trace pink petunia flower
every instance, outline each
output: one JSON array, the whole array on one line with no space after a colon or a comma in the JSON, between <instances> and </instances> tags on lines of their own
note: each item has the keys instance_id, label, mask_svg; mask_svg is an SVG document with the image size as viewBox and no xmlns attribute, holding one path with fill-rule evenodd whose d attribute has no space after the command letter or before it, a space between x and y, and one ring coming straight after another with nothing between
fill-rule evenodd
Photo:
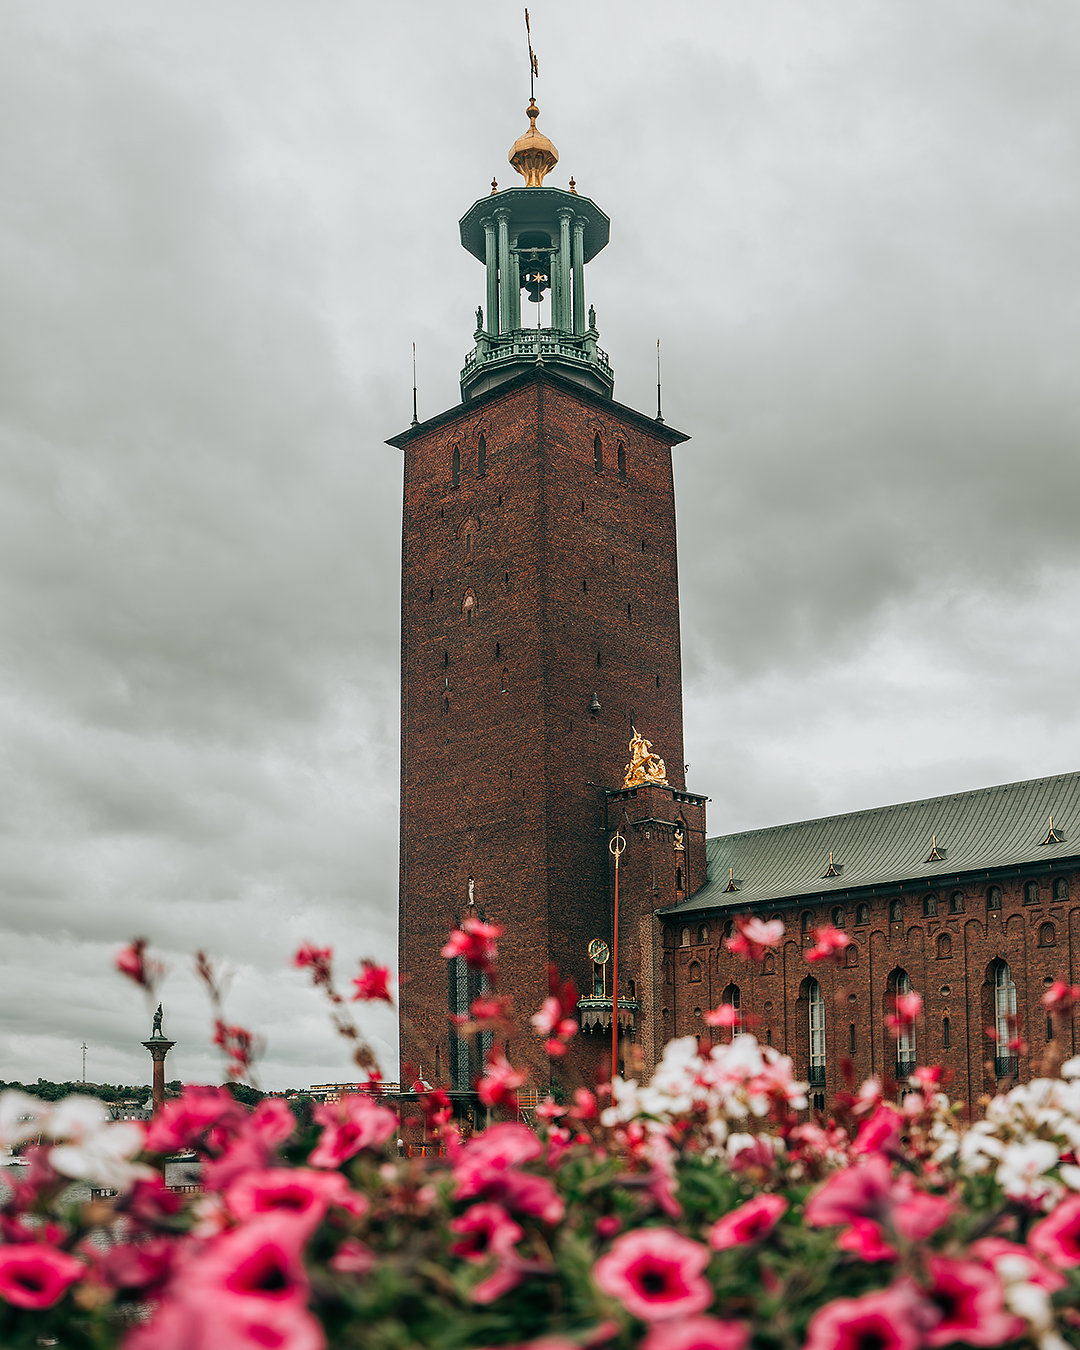
<instances>
[{"instance_id":1,"label":"pink petunia flower","mask_svg":"<svg viewBox=\"0 0 1080 1350\"><path fill-rule=\"evenodd\" d=\"M806 961L811 964L836 959L851 943L851 936L830 925L814 930L813 935L816 939L816 946L804 953Z\"/></svg>"},{"instance_id":2,"label":"pink petunia flower","mask_svg":"<svg viewBox=\"0 0 1080 1350\"><path fill-rule=\"evenodd\" d=\"M672 1321L665 1321L654 1324L641 1343L641 1350L742 1350L749 1338L749 1329L740 1323L703 1316L698 1316Z\"/></svg>"},{"instance_id":3,"label":"pink petunia flower","mask_svg":"<svg viewBox=\"0 0 1080 1350\"><path fill-rule=\"evenodd\" d=\"M1042 1003L1051 1015L1062 1017L1069 1016L1080 1002L1080 986L1067 984L1060 980L1056 980L1046 991L1042 997Z\"/></svg>"},{"instance_id":4,"label":"pink petunia flower","mask_svg":"<svg viewBox=\"0 0 1080 1350\"><path fill-rule=\"evenodd\" d=\"M720 1218L713 1226L709 1235L709 1244L715 1250L722 1250L739 1245L761 1241L770 1233L778 1220L788 1207L788 1202L781 1196L762 1193Z\"/></svg>"},{"instance_id":5,"label":"pink petunia flower","mask_svg":"<svg viewBox=\"0 0 1080 1350\"><path fill-rule=\"evenodd\" d=\"M997 1262L1006 1259L1012 1262L1022 1261L1026 1267L1023 1278L1026 1282L1036 1285L1050 1294L1067 1287L1067 1280L1056 1271L1051 1270L1033 1255L1029 1247L1000 1238L989 1237L977 1240L967 1249L970 1256L997 1269Z\"/></svg>"},{"instance_id":6,"label":"pink petunia flower","mask_svg":"<svg viewBox=\"0 0 1080 1350\"><path fill-rule=\"evenodd\" d=\"M471 1206L464 1215L450 1222L450 1230L463 1236L451 1246L451 1252L471 1262L483 1262L493 1255L504 1256L524 1237L524 1231L509 1215L501 1205L491 1202L483 1202Z\"/></svg>"},{"instance_id":7,"label":"pink petunia flower","mask_svg":"<svg viewBox=\"0 0 1080 1350\"><path fill-rule=\"evenodd\" d=\"M87 1273L87 1266L68 1253L42 1242L27 1242L0 1246L0 1298L17 1307L38 1310L50 1307L58 1301L71 1284Z\"/></svg>"},{"instance_id":8,"label":"pink petunia flower","mask_svg":"<svg viewBox=\"0 0 1080 1350\"><path fill-rule=\"evenodd\" d=\"M470 968L490 974L494 972L497 959L496 939L501 936L504 930L500 925L487 924L477 919L466 918L459 929L452 929L447 942L440 954L448 960L462 955Z\"/></svg>"},{"instance_id":9,"label":"pink petunia flower","mask_svg":"<svg viewBox=\"0 0 1080 1350\"><path fill-rule=\"evenodd\" d=\"M851 1151L856 1154L871 1154L876 1153L895 1154L899 1148L904 1122L903 1117L892 1107L883 1104L862 1124Z\"/></svg>"},{"instance_id":10,"label":"pink petunia flower","mask_svg":"<svg viewBox=\"0 0 1080 1350\"><path fill-rule=\"evenodd\" d=\"M159 1289L169 1277L180 1250L179 1244L173 1240L159 1236L144 1241L121 1243L101 1254L94 1272L101 1281L115 1289L138 1289L147 1294Z\"/></svg>"},{"instance_id":11,"label":"pink petunia flower","mask_svg":"<svg viewBox=\"0 0 1080 1350\"><path fill-rule=\"evenodd\" d=\"M827 1179L820 1189L809 1197L804 1208L804 1220L810 1227L823 1227L852 1224L858 1218L871 1218L878 1222L888 1218L892 1207L892 1178L889 1163L881 1154L875 1154L858 1165L835 1173Z\"/></svg>"},{"instance_id":12,"label":"pink petunia flower","mask_svg":"<svg viewBox=\"0 0 1080 1350\"><path fill-rule=\"evenodd\" d=\"M924 1336L924 1344L929 1347L945 1346L955 1341L978 1347L995 1346L1019 1336L1025 1328L1022 1320L1005 1309L1002 1286L996 1272L977 1262L931 1255L928 1265L932 1286L926 1293L941 1312L940 1320Z\"/></svg>"},{"instance_id":13,"label":"pink petunia flower","mask_svg":"<svg viewBox=\"0 0 1080 1350\"><path fill-rule=\"evenodd\" d=\"M1028 1235L1028 1245L1055 1266L1066 1269L1080 1265L1080 1194L1065 1199L1048 1215L1033 1226Z\"/></svg>"},{"instance_id":14,"label":"pink petunia flower","mask_svg":"<svg viewBox=\"0 0 1080 1350\"><path fill-rule=\"evenodd\" d=\"M634 1230L616 1239L611 1250L597 1261L593 1268L593 1280L603 1292L620 1300L631 1314L649 1323L672 1318L687 1318L703 1312L713 1300L712 1289L701 1274L710 1260L705 1247L682 1236L671 1228L645 1228Z\"/></svg>"},{"instance_id":15,"label":"pink petunia flower","mask_svg":"<svg viewBox=\"0 0 1080 1350\"><path fill-rule=\"evenodd\" d=\"M339 1274L364 1275L370 1272L378 1262L375 1252L367 1245L355 1238L346 1238L340 1245L337 1251L328 1263L329 1267Z\"/></svg>"},{"instance_id":16,"label":"pink petunia flower","mask_svg":"<svg viewBox=\"0 0 1080 1350\"><path fill-rule=\"evenodd\" d=\"M753 961L761 961L769 948L778 946L782 940L785 930L783 922L779 919L764 921L755 916L745 918L735 918L735 925L738 931L732 937L725 940L725 945L731 953Z\"/></svg>"},{"instance_id":17,"label":"pink petunia flower","mask_svg":"<svg viewBox=\"0 0 1080 1350\"><path fill-rule=\"evenodd\" d=\"M386 965L378 965L369 959L361 960L361 974L353 979L355 991L352 997L354 1001L382 1001L393 1006L393 1001L389 989L390 971Z\"/></svg>"},{"instance_id":18,"label":"pink petunia flower","mask_svg":"<svg viewBox=\"0 0 1080 1350\"><path fill-rule=\"evenodd\" d=\"M153 991L164 974L165 968L162 962L153 959L147 956L148 943L146 939L140 938L134 940L121 950L116 957L115 964L118 971L149 992Z\"/></svg>"},{"instance_id":19,"label":"pink petunia flower","mask_svg":"<svg viewBox=\"0 0 1080 1350\"><path fill-rule=\"evenodd\" d=\"M482 1103L487 1107L507 1106L513 1109L517 1106L516 1089L524 1084L528 1078L528 1071L515 1071L503 1051L495 1048L488 1056L485 1076L477 1082L477 1093Z\"/></svg>"},{"instance_id":20,"label":"pink petunia flower","mask_svg":"<svg viewBox=\"0 0 1080 1350\"><path fill-rule=\"evenodd\" d=\"M542 1142L526 1124L514 1121L497 1123L471 1139L463 1145L454 1163L453 1172L457 1184L456 1199L466 1199L479 1196L489 1185L493 1177L539 1157L543 1151Z\"/></svg>"},{"instance_id":21,"label":"pink petunia flower","mask_svg":"<svg viewBox=\"0 0 1080 1350\"><path fill-rule=\"evenodd\" d=\"M839 1234L836 1240L837 1249L854 1253L862 1260L869 1263L898 1259L898 1252L883 1239L881 1228L879 1224L869 1219L856 1219L850 1226Z\"/></svg>"},{"instance_id":22,"label":"pink petunia flower","mask_svg":"<svg viewBox=\"0 0 1080 1350\"><path fill-rule=\"evenodd\" d=\"M914 991L896 995L894 999L894 1011L885 1017L885 1025L896 1040L913 1026L922 1009L922 995Z\"/></svg>"},{"instance_id":23,"label":"pink petunia flower","mask_svg":"<svg viewBox=\"0 0 1080 1350\"><path fill-rule=\"evenodd\" d=\"M861 1297L838 1299L817 1311L808 1324L804 1350L916 1350L922 1345L925 1328L935 1320L935 1314L931 1306L921 1299L915 1287L906 1281Z\"/></svg>"},{"instance_id":24,"label":"pink petunia flower","mask_svg":"<svg viewBox=\"0 0 1080 1350\"><path fill-rule=\"evenodd\" d=\"M190 1086L185 1088L180 1099L167 1101L150 1124L146 1138L146 1148L148 1152L165 1153L189 1148L198 1143L208 1132L213 1132L223 1142L222 1130L233 1134L248 1120L248 1113L226 1088Z\"/></svg>"},{"instance_id":25,"label":"pink petunia flower","mask_svg":"<svg viewBox=\"0 0 1080 1350\"><path fill-rule=\"evenodd\" d=\"M717 1009L708 1011L704 1014L703 1019L706 1025L724 1028L732 1028L738 1025L741 1019L739 1010L731 1004L721 1004Z\"/></svg>"},{"instance_id":26,"label":"pink petunia flower","mask_svg":"<svg viewBox=\"0 0 1080 1350\"><path fill-rule=\"evenodd\" d=\"M297 1240L302 1243L315 1229L329 1206L334 1205L358 1216L366 1212L368 1205L366 1198L351 1190L346 1179L341 1173L302 1168L279 1168L246 1172L229 1186L224 1197L230 1213L242 1222L273 1214L284 1221L295 1225Z\"/></svg>"},{"instance_id":27,"label":"pink petunia flower","mask_svg":"<svg viewBox=\"0 0 1080 1350\"><path fill-rule=\"evenodd\" d=\"M334 1169L363 1149L377 1147L397 1131L398 1121L394 1112L378 1104L365 1094L346 1094L335 1103L323 1103L313 1110L314 1119L324 1127L320 1141L308 1160L312 1167Z\"/></svg>"},{"instance_id":28,"label":"pink petunia flower","mask_svg":"<svg viewBox=\"0 0 1080 1350\"><path fill-rule=\"evenodd\" d=\"M236 1178L246 1172L265 1168L271 1160L278 1145L288 1139L295 1129L295 1119L285 1102L277 1098L267 1098L260 1102L249 1116L245 1111L238 1127L221 1154L204 1165L203 1186L213 1190L220 1190L228 1186Z\"/></svg>"}]
</instances>

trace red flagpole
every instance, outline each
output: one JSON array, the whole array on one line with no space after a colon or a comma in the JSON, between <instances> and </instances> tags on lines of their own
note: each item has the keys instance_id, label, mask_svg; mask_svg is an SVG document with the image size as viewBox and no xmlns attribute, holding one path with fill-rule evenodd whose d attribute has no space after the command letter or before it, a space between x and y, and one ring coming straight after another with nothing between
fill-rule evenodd
<instances>
[{"instance_id":1,"label":"red flagpole","mask_svg":"<svg viewBox=\"0 0 1080 1350\"><path fill-rule=\"evenodd\" d=\"M619 1029L618 1004L619 874L619 860L625 848L625 841L618 831L609 843L609 850L615 858L613 940L612 951L613 973L613 1012L611 1062L611 1077L612 1085L617 1072L617 1060Z\"/></svg>"}]
</instances>

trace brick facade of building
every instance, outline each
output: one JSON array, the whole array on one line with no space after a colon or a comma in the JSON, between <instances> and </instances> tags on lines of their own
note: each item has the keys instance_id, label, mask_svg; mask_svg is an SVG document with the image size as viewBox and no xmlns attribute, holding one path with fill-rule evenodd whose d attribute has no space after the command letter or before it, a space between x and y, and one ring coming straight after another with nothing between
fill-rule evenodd
<instances>
[{"instance_id":1,"label":"brick facade of building","mask_svg":"<svg viewBox=\"0 0 1080 1350\"><path fill-rule=\"evenodd\" d=\"M635 720L666 758L672 790L683 791L680 635L671 447L685 436L538 367L394 439L405 455L402 574L402 714L399 968L402 1018L402 1059L429 1079L464 1087L470 1075L447 1019L476 991L439 954L450 928L471 913L506 927L500 947L503 986L526 1019L544 998L549 960L590 991L593 974L587 943L611 935L607 790L620 785ZM531 1031L511 1046L511 1058L544 1075L548 1066ZM655 900L676 902L674 865ZM703 819L695 823L699 873L704 876Z\"/></svg>"}]
</instances>

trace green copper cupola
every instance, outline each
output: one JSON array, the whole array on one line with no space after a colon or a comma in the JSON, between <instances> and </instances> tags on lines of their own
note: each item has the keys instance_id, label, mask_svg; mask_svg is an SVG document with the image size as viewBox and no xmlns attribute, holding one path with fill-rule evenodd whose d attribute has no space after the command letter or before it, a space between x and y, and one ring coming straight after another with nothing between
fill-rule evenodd
<instances>
[{"instance_id":1,"label":"green copper cupola","mask_svg":"<svg viewBox=\"0 0 1080 1350\"><path fill-rule=\"evenodd\" d=\"M461 395L465 401L538 364L546 365L597 393L611 397L615 379L605 353L599 348L594 307L586 309L584 266L608 244L610 220L591 200L576 193L572 178L569 190L542 186L544 178L558 160L558 151L536 127L539 110L530 98L528 131L510 148L509 161L525 180L526 185L498 191L493 181L491 194L477 201L460 221L461 245L487 267L486 306L477 309L476 345L461 373ZM523 315L522 293L536 310ZM546 301L548 326L542 326Z\"/></svg>"}]
</instances>

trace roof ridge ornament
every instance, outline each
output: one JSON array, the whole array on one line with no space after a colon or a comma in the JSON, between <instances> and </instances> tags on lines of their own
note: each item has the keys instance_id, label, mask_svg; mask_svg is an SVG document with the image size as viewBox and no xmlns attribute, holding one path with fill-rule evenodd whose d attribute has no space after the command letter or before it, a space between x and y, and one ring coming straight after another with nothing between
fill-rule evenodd
<instances>
[{"instance_id":1,"label":"roof ridge ornament","mask_svg":"<svg viewBox=\"0 0 1080 1350\"><path fill-rule=\"evenodd\" d=\"M1065 838L1063 833L1055 829L1052 813L1049 818L1049 831L1046 837L1042 841L1042 846L1064 842Z\"/></svg>"},{"instance_id":2,"label":"roof ridge ornament","mask_svg":"<svg viewBox=\"0 0 1080 1350\"><path fill-rule=\"evenodd\" d=\"M822 879L839 876L842 865L839 868L834 862L832 849L830 849L828 866L826 872L822 875Z\"/></svg>"},{"instance_id":3,"label":"roof ridge ornament","mask_svg":"<svg viewBox=\"0 0 1080 1350\"><path fill-rule=\"evenodd\" d=\"M944 861L946 857L946 853L944 849L939 849L936 840L936 833L932 835L932 845L930 853L925 860L925 864L936 862Z\"/></svg>"},{"instance_id":4,"label":"roof ridge ornament","mask_svg":"<svg viewBox=\"0 0 1080 1350\"><path fill-rule=\"evenodd\" d=\"M725 893L736 892L739 888L733 876L733 866L729 868L729 882L725 889Z\"/></svg>"}]
</instances>

